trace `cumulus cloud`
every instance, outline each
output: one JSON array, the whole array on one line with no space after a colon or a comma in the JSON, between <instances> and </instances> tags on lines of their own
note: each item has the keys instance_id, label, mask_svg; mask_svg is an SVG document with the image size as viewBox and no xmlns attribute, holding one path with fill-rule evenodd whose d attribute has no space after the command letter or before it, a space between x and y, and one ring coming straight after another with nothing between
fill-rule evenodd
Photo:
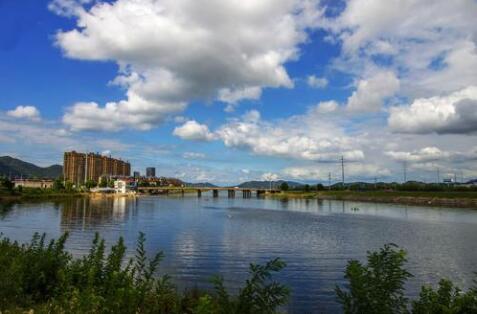
<instances>
[{"instance_id":1,"label":"cumulus cloud","mask_svg":"<svg viewBox=\"0 0 477 314\"><path fill-rule=\"evenodd\" d=\"M195 121L189 121L174 130L173 134L184 139L195 140L209 140L213 139L220 140L228 147L246 149L258 155L326 162L338 160L343 155L347 160L354 161L364 159L364 153L357 146L357 141L346 134L341 126L327 116L324 111L333 109L337 104L327 101L309 109L306 114L292 116L287 119L269 122L262 120L259 111L251 110L239 118L232 118L213 132L205 125L200 124Z\"/></svg>"},{"instance_id":2,"label":"cumulus cloud","mask_svg":"<svg viewBox=\"0 0 477 314\"><path fill-rule=\"evenodd\" d=\"M18 106L13 110L7 111L7 115L11 117L22 119L27 119L31 120L36 121L40 120L40 113L38 109L34 106Z\"/></svg>"},{"instance_id":3,"label":"cumulus cloud","mask_svg":"<svg viewBox=\"0 0 477 314\"><path fill-rule=\"evenodd\" d=\"M347 104L347 109L351 111L360 112L372 112L379 111L385 99L394 95L399 89L400 84L398 79L392 71L383 71L375 74L369 78L360 80L357 84L357 88L348 99Z\"/></svg>"},{"instance_id":4,"label":"cumulus cloud","mask_svg":"<svg viewBox=\"0 0 477 314\"><path fill-rule=\"evenodd\" d=\"M454 1L438 0L411 0L407 1L393 0L386 1L376 0L351 0L346 2L344 10L323 22L322 26L333 34L330 37L342 44L342 55L335 64L341 70L361 77L369 68L385 66L399 71L402 91L409 97L427 97L444 92L451 92L477 83L477 72L472 70L477 66L477 51L476 47L477 29L477 3L473 0L458 0Z\"/></svg>"},{"instance_id":5,"label":"cumulus cloud","mask_svg":"<svg viewBox=\"0 0 477 314\"><path fill-rule=\"evenodd\" d=\"M431 147L425 147L421 149L408 152L404 151L387 151L385 154L390 157L394 160L403 162L418 163L427 163L441 161L450 161L459 162L477 160L477 148L472 149L468 151L463 152L457 151L445 151L433 146Z\"/></svg>"},{"instance_id":6,"label":"cumulus cloud","mask_svg":"<svg viewBox=\"0 0 477 314\"><path fill-rule=\"evenodd\" d=\"M440 160L444 158L447 158L451 155L447 152L445 152L436 147L426 147L421 149L410 152L396 151L389 151L385 153L394 160L404 162L425 162L436 161Z\"/></svg>"},{"instance_id":7,"label":"cumulus cloud","mask_svg":"<svg viewBox=\"0 0 477 314\"><path fill-rule=\"evenodd\" d=\"M367 178L384 177L388 177L391 173L389 169L373 164L356 163L346 164L345 171L345 179ZM323 181L328 179L329 172L329 168L324 167L318 165L290 167L283 169L284 175L292 179L305 180L321 180ZM335 179L338 177L336 172L331 174ZM338 176L341 176L340 172ZM341 180L341 177L338 179Z\"/></svg>"},{"instance_id":8,"label":"cumulus cloud","mask_svg":"<svg viewBox=\"0 0 477 314\"><path fill-rule=\"evenodd\" d=\"M396 132L409 133L417 133L421 134L434 132L441 134L460 134L473 133L477 131L477 86L472 86L445 96L438 96L427 98L419 98L415 100L408 106L395 107L391 108L388 123L391 128Z\"/></svg>"},{"instance_id":9,"label":"cumulus cloud","mask_svg":"<svg viewBox=\"0 0 477 314\"><path fill-rule=\"evenodd\" d=\"M307 85L313 88L324 88L328 86L328 80L325 78L316 77L315 75L311 75L307 77Z\"/></svg>"},{"instance_id":10,"label":"cumulus cloud","mask_svg":"<svg viewBox=\"0 0 477 314\"><path fill-rule=\"evenodd\" d=\"M89 117L90 122L85 124L84 114L80 112L84 104L73 105L63 120L77 130L94 128L105 129L103 116L108 115L112 121L106 125L113 130L124 127L149 128L161 122L167 115L183 110L189 101L218 99L228 103L234 104L245 98L254 99L260 97L261 88L292 87L293 83L283 65L288 61L297 59L299 55L299 45L307 40L306 29L316 26L321 13L315 0L237 1L118 0L114 2L99 1L85 6L80 1L54 0L49 7L55 12L72 16L76 21L76 28L56 33L56 42L67 57L83 60L114 61L119 65L119 73L113 81L127 90L127 98L119 102L90 106L94 114ZM124 123L125 116L132 121Z\"/></svg>"},{"instance_id":11,"label":"cumulus cloud","mask_svg":"<svg viewBox=\"0 0 477 314\"><path fill-rule=\"evenodd\" d=\"M209 130L208 126L204 124L201 124L194 120L190 120L186 122L181 126L177 127L173 130L173 135L174 135L186 140L205 141L213 140L214 136Z\"/></svg>"}]
</instances>

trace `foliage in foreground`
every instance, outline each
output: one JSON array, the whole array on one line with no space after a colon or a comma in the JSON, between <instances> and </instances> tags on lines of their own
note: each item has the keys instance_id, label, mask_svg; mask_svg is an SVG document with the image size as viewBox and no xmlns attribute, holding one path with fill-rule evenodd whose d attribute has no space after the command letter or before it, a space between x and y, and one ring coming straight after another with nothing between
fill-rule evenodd
<instances>
[{"instance_id":1,"label":"foliage in foreground","mask_svg":"<svg viewBox=\"0 0 477 314\"><path fill-rule=\"evenodd\" d=\"M74 259L65 249L66 234L58 239L46 242L45 237L35 234L30 244L20 244L5 238L0 238L0 313L23 313L32 309L38 313L172 313L227 314L276 313L287 301L289 291L287 287L274 281L272 275L285 267L285 263L277 258L263 265L251 264L249 277L242 288L234 295L228 292L221 277L215 277L212 281L214 289L210 292L193 289L179 292L167 276L157 277L157 271L164 254L160 252L151 259L146 258L144 234L140 233L134 258L125 260L126 248L121 237L106 255L105 241L96 235L88 255L80 259ZM477 313L477 284L467 292L462 291L447 280L441 280L437 288L423 285L419 297L412 301L405 297L405 283L412 275L405 270L406 252L392 243L375 252L368 252L366 265L356 260L349 261L344 275L348 282L345 288L336 287L336 293L345 313L385 314L390 313L437 314L452 314Z\"/></svg>"},{"instance_id":2,"label":"foliage in foreground","mask_svg":"<svg viewBox=\"0 0 477 314\"><path fill-rule=\"evenodd\" d=\"M147 258L144 246L146 237L141 233L138 240L135 257L125 262L126 247L122 238L111 249L109 254L105 254L105 242L96 235L91 249L88 255L80 259L73 259L71 255L65 251L66 234L57 240L45 241L45 236L35 235L30 243L21 245L4 238L0 241L0 312L20 312L31 309L41 313L225 313L275 313L278 307L286 303L289 292L286 287L272 280L272 274L282 269L286 265L278 258L263 265L250 264L250 276L237 296L231 296L224 287L222 279L214 278L215 293L207 293L194 289L179 293L167 276L158 277L154 276L164 255L160 252L151 259Z\"/></svg>"},{"instance_id":3,"label":"foliage in foreground","mask_svg":"<svg viewBox=\"0 0 477 314\"><path fill-rule=\"evenodd\" d=\"M355 314L362 313L373 314L402 313L425 314L466 314L477 313L477 285L467 292L463 292L448 280L442 278L436 290L429 286L423 286L418 299L411 302L405 297L405 282L412 276L404 267L406 261L406 252L393 244L388 244L377 252L368 252L367 265L363 265L359 261L353 260L348 263L344 277L348 280L347 291L336 286L336 292L338 299L342 305L345 313Z\"/></svg>"}]
</instances>

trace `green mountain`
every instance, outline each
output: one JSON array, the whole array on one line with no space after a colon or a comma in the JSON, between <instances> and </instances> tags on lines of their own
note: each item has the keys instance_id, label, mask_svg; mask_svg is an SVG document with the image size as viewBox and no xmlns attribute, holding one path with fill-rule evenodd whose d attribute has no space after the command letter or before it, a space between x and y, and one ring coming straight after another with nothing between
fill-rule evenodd
<instances>
[{"instance_id":1,"label":"green mountain","mask_svg":"<svg viewBox=\"0 0 477 314\"><path fill-rule=\"evenodd\" d=\"M270 181L248 181L240 184L238 187L243 188L255 188L266 189L270 188ZM271 183L271 187L274 188L279 188L282 183L286 182L290 188L294 188L296 187L303 186L303 184L297 182L291 181L277 180L279 181L272 181Z\"/></svg>"},{"instance_id":2,"label":"green mountain","mask_svg":"<svg viewBox=\"0 0 477 314\"><path fill-rule=\"evenodd\" d=\"M208 182L203 182L199 183L185 183L185 186L188 187L203 187L201 188L208 187L217 187L217 186Z\"/></svg>"},{"instance_id":3,"label":"green mountain","mask_svg":"<svg viewBox=\"0 0 477 314\"><path fill-rule=\"evenodd\" d=\"M54 165L47 167L40 167L30 163L8 156L2 156L0 159L0 176L9 176L14 177L33 178L33 177L40 178L56 178L62 175L63 167L60 165Z\"/></svg>"}]
</instances>

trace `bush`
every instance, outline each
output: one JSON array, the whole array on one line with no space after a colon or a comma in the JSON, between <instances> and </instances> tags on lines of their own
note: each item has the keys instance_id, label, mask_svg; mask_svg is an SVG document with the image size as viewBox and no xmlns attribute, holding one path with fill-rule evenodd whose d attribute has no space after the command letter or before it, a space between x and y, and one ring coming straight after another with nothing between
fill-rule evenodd
<instances>
[{"instance_id":1,"label":"bush","mask_svg":"<svg viewBox=\"0 0 477 314\"><path fill-rule=\"evenodd\" d=\"M423 286L418 300L412 302L412 313L417 314L430 314L428 313L443 314L451 313L454 314L477 313L477 294L475 288L465 293L463 293L457 286L456 288L450 280L442 279L439 283L437 290L435 291L429 286Z\"/></svg>"},{"instance_id":2,"label":"bush","mask_svg":"<svg viewBox=\"0 0 477 314\"><path fill-rule=\"evenodd\" d=\"M76 260L64 249L67 233L57 240L51 240L47 246L45 242L45 235L41 236L35 234L30 244L21 245L4 238L0 243L0 308L0 312L29 310L33 309L39 312L58 313L243 313L274 313L279 306L285 304L288 294L288 288L271 280L273 272L281 270L285 265L281 260L276 259L264 265L250 264L250 277L238 296L229 296L220 278L214 278L216 293L208 293L196 290L178 292L168 276L156 277L155 275L163 256L162 252L157 253L151 260L146 257L144 233L140 233L134 258L124 261L126 249L122 237L111 249L109 255L105 255L105 243L97 233L88 255Z\"/></svg>"},{"instance_id":3,"label":"bush","mask_svg":"<svg viewBox=\"0 0 477 314\"><path fill-rule=\"evenodd\" d=\"M393 244L387 244L378 252L368 252L367 258L368 264L363 266L359 261L353 260L349 262L345 274L345 278L349 280L348 291L345 291L338 287L336 288L336 292L339 302L342 303L345 313L366 313L370 314L374 313L378 314L389 313L405 313L407 309L407 304L408 300L404 297L404 283L412 275L403 268L406 261L406 253Z\"/></svg>"}]
</instances>

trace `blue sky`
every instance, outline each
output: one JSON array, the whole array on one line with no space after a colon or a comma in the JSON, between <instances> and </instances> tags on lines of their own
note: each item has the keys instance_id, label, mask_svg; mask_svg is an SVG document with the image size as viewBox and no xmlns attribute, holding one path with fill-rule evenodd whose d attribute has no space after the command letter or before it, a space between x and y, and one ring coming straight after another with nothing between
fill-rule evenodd
<instances>
[{"instance_id":1,"label":"blue sky","mask_svg":"<svg viewBox=\"0 0 477 314\"><path fill-rule=\"evenodd\" d=\"M468 178L477 176L477 115L477 21L477 2L473 0L441 1L415 0L382 2L358 0L340 1L299 0L255 1L191 1L115 0L0 0L0 152L42 165L61 163L63 150L110 152L114 156L130 160L134 169L143 172L146 166L156 166L158 175L175 176L187 181L209 181L225 185L253 179L278 178L309 182L327 181L329 172L335 181L340 177L339 158L345 156L347 180L402 180L403 163L408 166L408 179L435 181L437 169L445 176L462 175Z\"/></svg>"}]
</instances>

